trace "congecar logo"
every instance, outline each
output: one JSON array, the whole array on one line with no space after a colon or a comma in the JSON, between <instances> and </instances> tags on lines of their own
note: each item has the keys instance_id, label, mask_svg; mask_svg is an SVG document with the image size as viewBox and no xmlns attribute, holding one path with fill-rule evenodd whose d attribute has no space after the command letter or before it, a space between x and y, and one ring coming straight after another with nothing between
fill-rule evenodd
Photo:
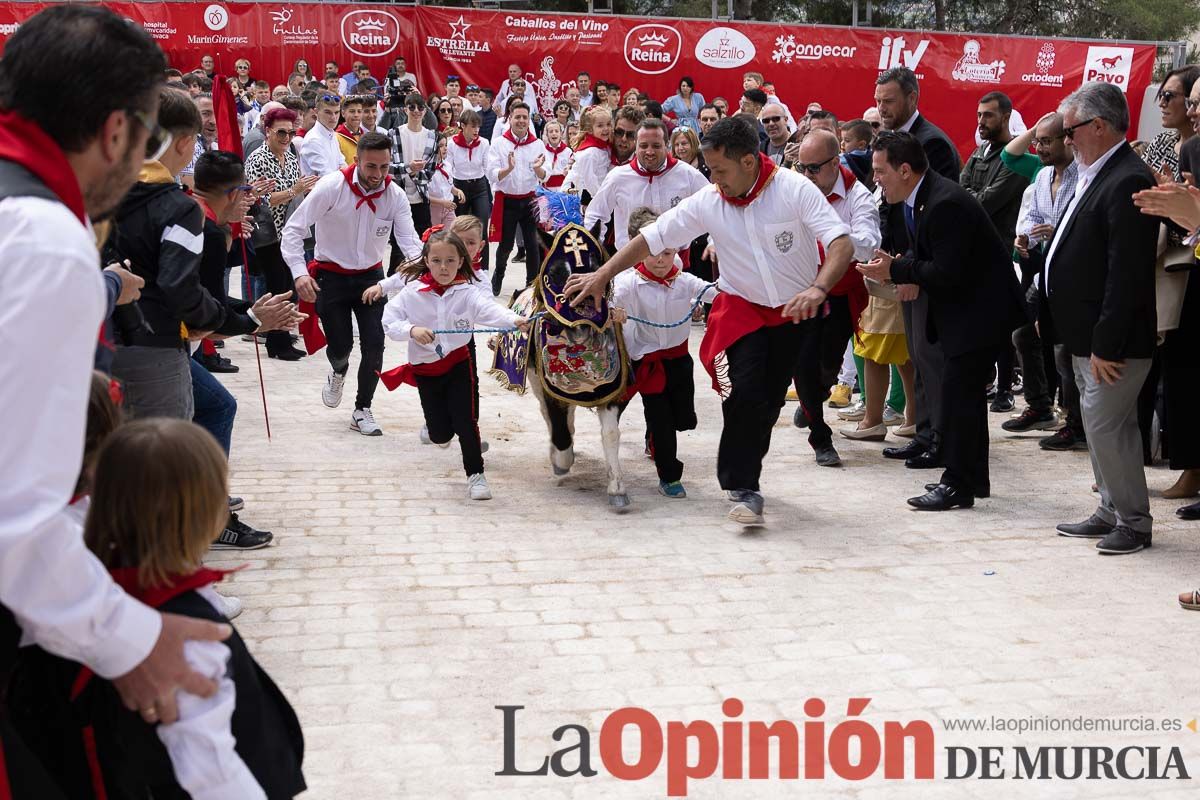
<instances>
[{"instance_id":1,"label":"congecar logo","mask_svg":"<svg viewBox=\"0 0 1200 800\"><path fill-rule=\"evenodd\" d=\"M344 16L341 23L342 40L346 47L357 55L368 57L387 55L397 47L399 40L399 23L390 13L376 9L351 11Z\"/></svg>"},{"instance_id":2,"label":"congecar logo","mask_svg":"<svg viewBox=\"0 0 1200 800\"><path fill-rule=\"evenodd\" d=\"M660 24L646 24L633 27L626 36L624 45L625 59L628 65L638 72L650 75L661 74L670 70L678 62L682 44L682 37L674 28Z\"/></svg>"}]
</instances>

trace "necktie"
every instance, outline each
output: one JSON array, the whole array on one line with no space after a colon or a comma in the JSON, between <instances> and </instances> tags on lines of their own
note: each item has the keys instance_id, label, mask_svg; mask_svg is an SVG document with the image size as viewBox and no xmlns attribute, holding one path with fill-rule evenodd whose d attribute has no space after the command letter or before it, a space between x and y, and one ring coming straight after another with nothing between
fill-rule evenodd
<instances>
[{"instance_id":1,"label":"necktie","mask_svg":"<svg viewBox=\"0 0 1200 800\"><path fill-rule=\"evenodd\" d=\"M911 244L915 247L915 219L913 209L914 208L906 203L903 203L906 226Z\"/></svg>"}]
</instances>

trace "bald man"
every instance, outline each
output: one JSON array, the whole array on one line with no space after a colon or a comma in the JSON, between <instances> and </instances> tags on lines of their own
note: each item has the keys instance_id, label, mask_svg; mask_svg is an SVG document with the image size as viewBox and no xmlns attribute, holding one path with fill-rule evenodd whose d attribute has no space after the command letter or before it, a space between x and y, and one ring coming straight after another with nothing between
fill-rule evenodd
<instances>
[{"instance_id":1,"label":"bald man","mask_svg":"<svg viewBox=\"0 0 1200 800\"><path fill-rule=\"evenodd\" d=\"M759 120L765 131L767 138L763 151L771 160L785 168L792 168L792 159L784 152L788 145L799 141L798 134L789 133L787 112L779 103L767 103L758 114Z\"/></svg>"}]
</instances>

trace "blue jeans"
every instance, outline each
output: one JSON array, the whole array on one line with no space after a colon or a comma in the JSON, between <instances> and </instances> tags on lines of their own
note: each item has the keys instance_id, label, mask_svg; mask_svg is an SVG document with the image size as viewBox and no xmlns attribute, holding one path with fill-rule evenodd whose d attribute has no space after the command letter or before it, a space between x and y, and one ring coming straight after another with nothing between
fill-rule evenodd
<instances>
[{"instance_id":1,"label":"blue jeans","mask_svg":"<svg viewBox=\"0 0 1200 800\"><path fill-rule=\"evenodd\" d=\"M189 358L194 399L194 410L193 421L211 433L221 446L228 457L231 444L231 434L237 409L237 401L221 383L196 360Z\"/></svg>"}]
</instances>

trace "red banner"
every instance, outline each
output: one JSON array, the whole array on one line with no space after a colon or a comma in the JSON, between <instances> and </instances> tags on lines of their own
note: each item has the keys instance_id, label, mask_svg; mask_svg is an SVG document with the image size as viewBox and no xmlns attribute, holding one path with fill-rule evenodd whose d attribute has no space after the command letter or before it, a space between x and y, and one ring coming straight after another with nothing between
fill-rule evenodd
<instances>
[{"instance_id":1,"label":"red banner","mask_svg":"<svg viewBox=\"0 0 1200 800\"><path fill-rule=\"evenodd\" d=\"M517 63L536 92L544 115L584 69L593 78L640 90L661 101L675 93L681 76L692 76L697 92L709 100L721 95L736 109L745 70L761 71L797 116L813 101L844 119L859 117L873 102L874 81L882 69L899 65L911 67L921 79L921 110L953 138L965 155L973 148L977 99L991 90L1004 91L1029 125L1086 80L1107 80L1126 91L1133 121L1139 117L1145 88L1150 84L1156 52L1152 45L834 27L469 10L422 6L215 2L109 3L104 4L144 26L160 44L174 66L185 71L199 66L201 55L213 55L219 72L233 74L234 59L249 58L254 77L284 83L294 61L304 57L318 75L329 59L345 74L354 60L364 60L379 81L396 56L404 56L425 93L441 88L447 74L461 75L462 81L498 89L510 63ZM0 2L0 48L22 21L46 6L38 3Z\"/></svg>"}]
</instances>

